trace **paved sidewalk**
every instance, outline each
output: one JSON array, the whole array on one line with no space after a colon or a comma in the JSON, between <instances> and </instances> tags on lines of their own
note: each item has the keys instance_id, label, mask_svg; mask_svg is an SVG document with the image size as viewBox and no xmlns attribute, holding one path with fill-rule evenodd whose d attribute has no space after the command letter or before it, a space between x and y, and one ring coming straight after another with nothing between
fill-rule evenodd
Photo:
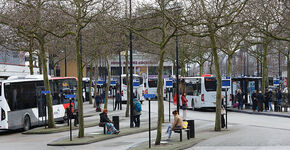
<instances>
[{"instance_id":1,"label":"paved sidewalk","mask_svg":"<svg viewBox=\"0 0 290 150\"><path fill-rule=\"evenodd\" d=\"M258 111L254 112L253 111L252 109L246 109L240 110L237 108L228 108L229 111L243 113L249 114L260 115L272 116L281 117L290 118L290 111L288 107L288 112L279 112L271 111L267 110L269 111L257 112Z\"/></svg>"}]
</instances>

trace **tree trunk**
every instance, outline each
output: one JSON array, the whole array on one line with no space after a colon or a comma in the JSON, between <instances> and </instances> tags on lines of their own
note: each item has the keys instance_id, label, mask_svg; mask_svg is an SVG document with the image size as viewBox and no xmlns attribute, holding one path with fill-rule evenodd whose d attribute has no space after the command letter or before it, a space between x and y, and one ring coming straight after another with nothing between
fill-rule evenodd
<instances>
[{"instance_id":1,"label":"tree trunk","mask_svg":"<svg viewBox=\"0 0 290 150\"><path fill-rule=\"evenodd\" d=\"M160 49L160 58L158 70L158 85L157 89L158 107L158 122L157 131L157 135L155 143L155 145L159 145L161 140L162 132L162 124L164 121L164 107L163 90L163 80L164 82L163 75L163 67L164 59L165 49L166 48L162 47Z\"/></svg>"},{"instance_id":2,"label":"tree trunk","mask_svg":"<svg viewBox=\"0 0 290 150\"><path fill-rule=\"evenodd\" d=\"M265 93L265 88L268 87L268 78L267 63L268 47L268 43L264 43L263 46L264 52L262 56L263 56L262 67L263 68L262 71L262 93L266 94Z\"/></svg>"},{"instance_id":3,"label":"tree trunk","mask_svg":"<svg viewBox=\"0 0 290 150\"><path fill-rule=\"evenodd\" d=\"M50 91L50 87L48 75L47 68L47 63L46 56L45 43L43 38L39 40L40 48L41 52L40 53L42 62L43 72L43 76L45 89L46 91ZM49 94L46 94L46 98L48 110L48 128L55 128L55 126L53 110L52 100L51 93L47 93Z\"/></svg>"},{"instance_id":4,"label":"tree trunk","mask_svg":"<svg viewBox=\"0 0 290 150\"><path fill-rule=\"evenodd\" d=\"M211 58L209 70L211 75L212 73L213 75L213 69L212 68L214 59L213 61L213 54L211 54Z\"/></svg>"},{"instance_id":5,"label":"tree trunk","mask_svg":"<svg viewBox=\"0 0 290 150\"><path fill-rule=\"evenodd\" d=\"M105 109L107 109L108 101L109 87L110 87L111 79L111 74L109 61L108 58L109 60L108 56L109 58L108 54L106 54L106 58L107 70L108 76L106 77L108 77L106 85L105 98L104 110Z\"/></svg>"},{"instance_id":6,"label":"tree trunk","mask_svg":"<svg viewBox=\"0 0 290 150\"><path fill-rule=\"evenodd\" d=\"M93 66L91 61L90 66L90 75L89 88L89 104L92 104L92 96L91 91L92 93L92 87L91 89L92 85L92 79L93 67L92 69Z\"/></svg>"},{"instance_id":7,"label":"tree trunk","mask_svg":"<svg viewBox=\"0 0 290 150\"><path fill-rule=\"evenodd\" d=\"M29 63L30 75L33 75L34 74L33 65L33 51L31 47L30 46L29 53Z\"/></svg>"},{"instance_id":8,"label":"tree trunk","mask_svg":"<svg viewBox=\"0 0 290 150\"><path fill-rule=\"evenodd\" d=\"M287 59L287 83L288 97L288 104L290 104L290 63L289 58L289 54L288 52Z\"/></svg>"},{"instance_id":9,"label":"tree trunk","mask_svg":"<svg viewBox=\"0 0 290 150\"><path fill-rule=\"evenodd\" d=\"M29 44L29 63L30 75L33 75L34 74L33 65L33 40L35 39L31 38Z\"/></svg>"},{"instance_id":10,"label":"tree trunk","mask_svg":"<svg viewBox=\"0 0 290 150\"><path fill-rule=\"evenodd\" d=\"M221 79L220 68L219 64L218 51L217 47L216 42L215 32L214 32L212 27L210 25L210 36L212 49L212 53L214 60L215 68L215 72L217 81L216 98L216 112L215 127L215 131L221 131L221 98Z\"/></svg>"},{"instance_id":11,"label":"tree trunk","mask_svg":"<svg viewBox=\"0 0 290 150\"><path fill-rule=\"evenodd\" d=\"M228 62L227 67L227 76L231 76L232 62L233 55L228 55L228 59L227 64Z\"/></svg>"},{"instance_id":12,"label":"tree trunk","mask_svg":"<svg viewBox=\"0 0 290 150\"><path fill-rule=\"evenodd\" d=\"M39 73L42 74L42 61L41 54L38 54L38 61L39 69Z\"/></svg>"},{"instance_id":13,"label":"tree trunk","mask_svg":"<svg viewBox=\"0 0 290 150\"><path fill-rule=\"evenodd\" d=\"M127 90L127 104L125 116L128 117L129 117L130 107L130 84L129 79L128 64L128 51L126 50L125 56L126 60L125 67L126 76Z\"/></svg>"},{"instance_id":14,"label":"tree trunk","mask_svg":"<svg viewBox=\"0 0 290 150\"><path fill-rule=\"evenodd\" d=\"M83 109L83 100L82 95L83 97L82 90L82 78L83 74L82 65L82 57L80 52L81 48L80 46L81 42L80 40L81 36L80 31L81 33L80 23L78 23L77 27L76 44L77 63L78 77L77 83L78 81L77 88L77 92L78 108L78 112L79 126L79 130L78 137L80 138L84 137L84 126Z\"/></svg>"},{"instance_id":15,"label":"tree trunk","mask_svg":"<svg viewBox=\"0 0 290 150\"><path fill-rule=\"evenodd\" d=\"M203 63L199 63L200 67L199 72L200 78L202 76L203 72Z\"/></svg>"},{"instance_id":16,"label":"tree trunk","mask_svg":"<svg viewBox=\"0 0 290 150\"><path fill-rule=\"evenodd\" d=\"M96 97L96 93L98 92L97 89L98 75L99 75L98 72L98 64L95 64L95 72L94 77L95 75L94 80L95 78L94 91L94 99ZM94 102L93 107L96 108L96 101L94 100Z\"/></svg>"}]
</instances>

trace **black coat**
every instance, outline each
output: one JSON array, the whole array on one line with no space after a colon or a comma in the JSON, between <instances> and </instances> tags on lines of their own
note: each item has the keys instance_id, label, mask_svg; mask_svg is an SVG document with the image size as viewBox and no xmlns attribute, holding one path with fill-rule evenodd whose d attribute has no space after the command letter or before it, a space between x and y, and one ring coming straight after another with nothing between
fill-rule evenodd
<instances>
[{"instance_id":1,"label":"black coat","mask_svg":"<svg viewBox=\"0 0 290 150\"><path fill-rule=\"evenodd\" d=\"M103 112L99 114L100 116L100 122L111 122L107 115L108 114Z\"/></svg>"},{"instance_id":2,"label":"black coat","mask_svg":"<svg viewBox=\"0 0 290 150\"><path fill-rule=\"evenodd\" d=\"M259 103L263 103L264 99L264 97L262 93L260 93L257 95L257 99Z\"/></svg>"},{"instance_id":3,"label":"black coat","mask_svg":"<svg viewBox=\"0 0 290 150\"><path fill-rule=\"evenodd\" d=\"M237 95L237 99L239 102L243 102L243 94L242 93L238 93Z\"/></svg>"}]
</instances>

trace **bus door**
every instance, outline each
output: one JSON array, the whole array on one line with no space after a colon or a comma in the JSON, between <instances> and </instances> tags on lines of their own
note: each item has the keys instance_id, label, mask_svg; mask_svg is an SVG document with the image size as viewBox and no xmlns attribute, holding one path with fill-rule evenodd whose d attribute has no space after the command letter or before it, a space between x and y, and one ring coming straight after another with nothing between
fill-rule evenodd
<instances>
[{"instance_id":1,"label":"bus door","mask_svg":"<svg viewBox=\"0 0 290 150\"><path fill-rule=\"evenodd\" d=\"M36 86L36 97L37 101L38 113L38 124L40 125L45 123L46 109L46 96L44 94L40 94L42 93L40 92L45 90L44 86Z\"/></svg>"},{"instance_id":2,"label":"bus door","mask_svg":"<svg viewBox=\"0 0 290 150\"><path fill-rule=\"evenodd\" d=\"M0 128L6 128L4 127L8 128L8 123L6 118L6 114L7 110L5 110L4 105L5 104L4 101L4 93L2 93L2 88L5 88L1 86L3 85L2 84L0 81L0 114L1 112L0 117L1 115L0 120Z\"/></svg>"}]
</instances>

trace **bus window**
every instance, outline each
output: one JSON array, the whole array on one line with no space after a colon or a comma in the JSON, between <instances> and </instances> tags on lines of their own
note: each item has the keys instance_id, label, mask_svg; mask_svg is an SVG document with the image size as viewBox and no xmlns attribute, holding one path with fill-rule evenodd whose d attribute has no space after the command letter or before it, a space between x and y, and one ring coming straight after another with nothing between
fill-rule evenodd
<instances>
[{"instance_id":1,"label":"bus window","mask_svg":"<svg viewBox=\"0 0 290 150\"><path fill-rule=\"evenodd\" d=\"M149 88L152 87L157 87L157 80L155 79L150 79L149 78L148 83Z\"/></svg>"},{"instance_id":2,"label":"bus window","mask_svg":"<svg viewBox=\"0 0 290 150\"><path fill-rule=\"evenodd\" d=\"M191 83L186 83L186 94L189 95L194 95L194 87L193 89L194 85L190 82Z\"/></svg>"},{"instance_id":3,"label":"bus window","mask_svg":"<svg viewBox=\"0 0 290 150\"><path fill-rule=\"evenodd\" d=\"M216 82L217 82L215 78L213 77L207 77L209 78L204 78L205 80L205 87L206 91L216 91L216 86L217 88Z\"/></svg>"}]
</instances>

